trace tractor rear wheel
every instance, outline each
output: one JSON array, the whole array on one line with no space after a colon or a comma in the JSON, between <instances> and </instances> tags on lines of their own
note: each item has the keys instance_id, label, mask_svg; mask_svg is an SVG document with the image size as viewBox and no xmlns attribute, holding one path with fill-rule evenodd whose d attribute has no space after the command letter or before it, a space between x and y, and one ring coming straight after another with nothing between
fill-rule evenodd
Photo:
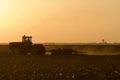
<instances>
[{"instance_id":1,"label":"tractor rear wheel","mask_svg":"<svg viewBox=\"0 0 120 80\"><path fill-rule=\"evenodd\" d=\"M15 55L21 54L21 50L17 48L13 49L12 50L13 54L17 54Z\"/></svg>"},{"instance_id":2,"label":"tractor rear wheel","mask_svg":"<svg viewBox=\"0 0 120 80\"><path fill-rule=\"evenodd\" d=\"M41 54L39 55L44 55L46 51L45 47L42 45L33 45L32 52L32 54L38 55Z\"/></svg>"}]
</instances>

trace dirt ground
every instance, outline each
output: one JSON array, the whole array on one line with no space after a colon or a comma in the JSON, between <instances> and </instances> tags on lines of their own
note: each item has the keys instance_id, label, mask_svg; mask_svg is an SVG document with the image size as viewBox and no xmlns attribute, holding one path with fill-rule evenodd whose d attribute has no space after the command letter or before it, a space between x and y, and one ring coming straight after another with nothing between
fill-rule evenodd
<instances>
[{"instance_id":1,"label":"dirt ground","mask_svg":"<svg viewBox=\"0 0 120 80\"><path fill-rule=\"evenodd\" d=\"M107 56L109 55L105 56L96 56L76 55L54 55L50 56L46 55L42 56L38 55L0 55L0 80L120 80L120 56Z\"/></svg>"}]
</instances>

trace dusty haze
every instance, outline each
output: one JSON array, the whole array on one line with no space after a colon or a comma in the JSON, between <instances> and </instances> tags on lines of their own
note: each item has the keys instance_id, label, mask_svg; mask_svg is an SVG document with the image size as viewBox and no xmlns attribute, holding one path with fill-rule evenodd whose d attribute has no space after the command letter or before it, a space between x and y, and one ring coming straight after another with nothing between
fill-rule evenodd
<instances>
[{"instance_id":1,"label":"dusty haze","mask_svg":"<svg viewBox=\"0 0 120 80\"><path fill-rule=\"evenodd\" d=\"M36 42L99 42L103 39L104 39L109 42L120 42L120 36L119 38L120 30L120 1L118 0L0 0L0 43L5 42L15 41L19 41L21 40L21 36L25 34L28 35L32 35L33 37L33 41Z\"/></svg>"}]
</instances>

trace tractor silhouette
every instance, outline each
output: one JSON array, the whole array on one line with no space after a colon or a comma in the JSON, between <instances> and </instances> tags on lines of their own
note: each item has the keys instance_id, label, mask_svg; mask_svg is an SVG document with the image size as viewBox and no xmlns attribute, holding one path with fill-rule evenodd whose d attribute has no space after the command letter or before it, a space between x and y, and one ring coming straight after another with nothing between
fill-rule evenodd
<instances>
[{"instance_id":1,"label":"tractor silhouette","mask_svg":"<svg viewBox=\"0 0 120 80\"><path fill-rule=\"evenodd\" d=\"M26 35L22 36L22 42L10 42L9 44L9 48L12 52L14 54L31 54L35 55L40 54L42 55L45 54L46 50L43 44L33 44L32 41L32 36L24 36Z\"/></svg>"}]
</instances>

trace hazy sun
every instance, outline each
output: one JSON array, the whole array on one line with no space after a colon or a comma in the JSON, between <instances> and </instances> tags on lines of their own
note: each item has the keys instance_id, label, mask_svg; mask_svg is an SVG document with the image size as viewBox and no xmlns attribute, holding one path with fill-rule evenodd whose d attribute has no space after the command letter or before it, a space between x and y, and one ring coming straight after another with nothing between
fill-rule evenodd
<instances>
[{"instance_id":1,"label":"hazy sun","mask_svg":"<svg viewBox=\"0 0 120 80\"><path fill-rule=\"evenodd\" d=\"M0 0L0 13L2 13L3 12L4 14L4 10L5 12L8 8L8 0Z\"/></svg>"}]
</instances>

